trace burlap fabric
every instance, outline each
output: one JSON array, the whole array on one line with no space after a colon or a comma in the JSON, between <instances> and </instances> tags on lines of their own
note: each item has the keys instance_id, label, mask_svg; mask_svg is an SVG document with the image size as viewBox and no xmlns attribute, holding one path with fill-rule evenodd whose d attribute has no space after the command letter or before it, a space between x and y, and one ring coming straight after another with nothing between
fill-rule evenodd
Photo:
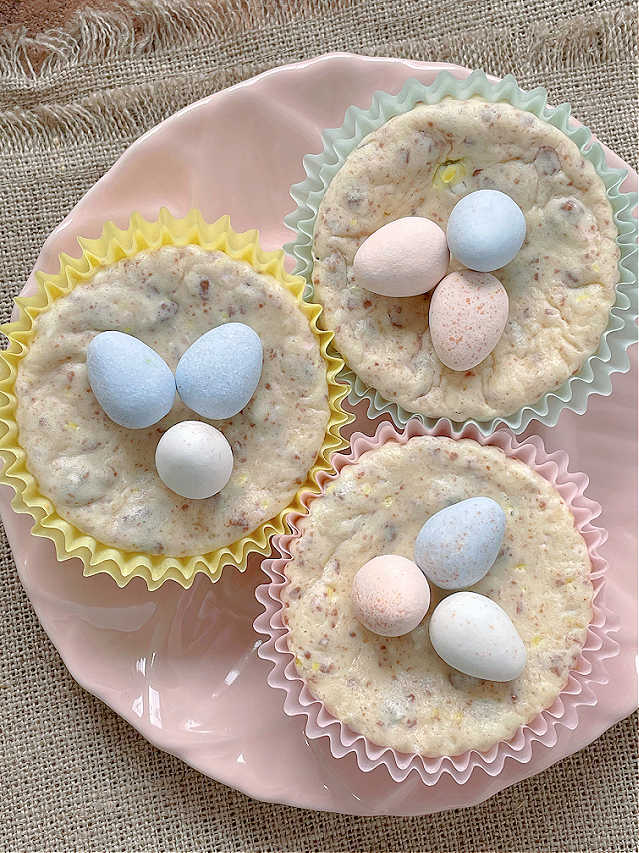
<instances>
[{"instance_id":1,"label":"burlap fabric","mask_svg":"<svg viewBox=\"0 0 639 853\"><path fill-rule=\"evenodd\" d=\"M8 318L11 298L22 286L46 235L137 136L189 102L282 63L340 49L372 54L457 62L501 75L512 72L523 86L546 85L553 102L570 101L576 114L627 161L635 161L636 64L634 3L609 0L475 0L306 0L279 5L271 0L220 0L209 4L172 0L129 0L115 16L83 11L65 30L32 38L9 32L0 37L0 259L2 320ZM249 850L636 851L636 724L631 719L618 724L589 748L473 809L416 819L342 817L261 804L205 778L150 746L133 729L73 682L38 623L18 581L6 540L1 547L0 710L0 755L1 765L0 846L3 850Z\"/></svg>"}]
</instances>

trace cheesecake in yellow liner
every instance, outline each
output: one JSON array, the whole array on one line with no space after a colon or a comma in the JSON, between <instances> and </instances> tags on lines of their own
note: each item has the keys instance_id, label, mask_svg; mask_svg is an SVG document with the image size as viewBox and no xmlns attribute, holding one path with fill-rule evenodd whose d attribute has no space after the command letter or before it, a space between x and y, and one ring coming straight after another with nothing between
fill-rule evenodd
<instances>
[{"instance_id":1,"label":"cheesecake in yellow liner","mask_svg":"<svg viewBox=\"0 0 639 853\"><path fill-rule=\"evenodd\" d=\"M200 571L215 582L229 563L244 572L250 552L268 553L270 535L283 530L283 517L292 509L299 509L301 492L318 493L317 472L330 469L331 453L346 446L339 429L351 419L339 406L348 389L335 380L344 362L326 352L333 335L316 327L322 307L302 301L304 279L285 272L283 251L266 252L260 249L257 232L234 233L227 216L209 225L196 210L177 220L163 208L154 223L135 213L124 231L107 222L98 240L77 238L83 252L77 259L61 254L58 274L37 273L38 293L18 300L18 319L2 328L10 343L0 358L0 452L5 464L0 480L14 489L13 509L33 516L33 534L54 540L58 559L81 558L86 576L105 571L122 587L133 577L142 577L152 590L170 578L187 588ZM114 422L100 407L89 382L86 358L88 344L102 331L118 331L135 337L155 350L172 371L190 345L208 331L230 321L248 324L261 338L264 366L254 395L239 413L219 421L195 415L176 394L170 413L146 429L129 429ZM233 449L233 469L227 485L215 495L198 500L182 497L164 485L154 464L157 441L174 425L195 419L218 428Z\"/></svg>"}]
</instances>

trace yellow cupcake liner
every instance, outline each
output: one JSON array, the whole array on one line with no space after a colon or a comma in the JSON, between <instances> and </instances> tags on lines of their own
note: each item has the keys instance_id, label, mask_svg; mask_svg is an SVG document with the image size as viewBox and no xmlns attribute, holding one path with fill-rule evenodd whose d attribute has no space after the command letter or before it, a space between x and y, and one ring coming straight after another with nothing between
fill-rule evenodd
<instances>
[{"instance_id":1,"label":"yellow cupcake liner","mask_svg":"<svg viewBox=\"0 0 639 853\"><path fill-rule=\"evenodd\" d=\"M36 273L38 291L34 296L17 298L18 318L0 329L9 339L8 349L0 354L0 456L4 461L0 481L15 490L12 506L16 512L30 514L34 520L33 534L53 541L59 561L77 557L83 562L85 576L107 572L121 588L136 576L142 578L151 590L170 579L188 589L198 572L204 573L213 581L218 581L226 565L233 565L240 571L245 571L249 554L256 553L264 555L270 552L270 536L284 532L284 517L292 511L304 512L301 495L320 493L317 477L320 472L332 470L331 455L347 446L339 430L354 419L340 407L350 388L335 379L344 366L343 359L326 351L334 335L319 328L317 322L322 310L320 305L303 300L304 278L285 271L283 250L266 252L260 248L257 230L238 233L233 230L228 215L209 225L197 210L192 210L182 219L175 218L163 207L156 221L147 221L137 212L132 214L128 228L121 230L112 222L106 223L99 239L77 238L82 251L77 259L61 253L59 273L54 274ZM19 365L35 335L34 320L56 300L91 278L97 270L143 251L167 245L184 246L190 244L223 252L231 258L249 263L257 272L271 275L294 296L318 341L326 369L330 415L323 443L303 485L299 488L290 504L247 536L209 553L180 558L125 551L105 545L61 517L50 499L40 492L36 478L29 472L26 453L20 445L16 416L17 404L15 385Z\"/></svg>"}]
</instances>

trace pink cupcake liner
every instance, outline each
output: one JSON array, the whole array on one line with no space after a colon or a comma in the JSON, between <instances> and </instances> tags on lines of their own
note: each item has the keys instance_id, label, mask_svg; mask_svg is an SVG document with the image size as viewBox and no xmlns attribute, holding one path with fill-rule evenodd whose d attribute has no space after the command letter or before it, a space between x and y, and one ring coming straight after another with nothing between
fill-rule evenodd
<instances>
[{"instance_id":1,"label":"pink cupcake liner","mask_svg":"<svg viewBox=\"0 0 639 853\"><path fill-rule=\"evenodd\" d=\"M291 555L290 544L300 535L297 524L315 496L305 493L301 497L304 513L292 512L285 519L292 533L275 536L272 543L281 556L263 561L262 568L271 581L256 588L256 597L265 610L254 621L254 630L269 637L258 648L258 656L274 664L267 678L269 686L285 690L284 711L288 716L306 715L305 733L308 738L328 737L331 754L337 759L354 752L358 767L366 773L384 765L393 781L400 782L415 771L426 786L434 786L445 773L462 785L477 771L494 777L500 773L508 759L523 763L530 762L534 751L551 748L557 743L559 726L573 731L579 723L579 708L597 705L599 689L608 682L605 661L619 654L619 645L611 636L619 627L603 600L607 565L596 549L607 540L607 532L591 523L601 512L601 506L584 495L589 479L584 473L571 473L568 469L569 459L565 451L547 452L540 437L533 435L520 442L505 428L484 437L472 423L457 432L444 420L429 428L412 418L401 433L389 422L382 422L372 438L357 432L351 437L351 453L333 455L334 474L322 473L318 479L323 494L327 482L338 476L342 468L356 462L367 451L394 440L402 445L415 436L442 436L454 439L470 438L482 445L497 446L509 457L521 460L555 486L571 510L577 528L586 542L592 566L593 614L582 653L565 686L553 704L516 732L508 741L501 741L485 752L470 750L455 756L431 758L398 752L392 748L378 746L343 723L325 709L324 703L313 696L298 673L287 643L288 628L283 624L280 594L287 582L285 567Z\"/></svg>"}]
</instances>

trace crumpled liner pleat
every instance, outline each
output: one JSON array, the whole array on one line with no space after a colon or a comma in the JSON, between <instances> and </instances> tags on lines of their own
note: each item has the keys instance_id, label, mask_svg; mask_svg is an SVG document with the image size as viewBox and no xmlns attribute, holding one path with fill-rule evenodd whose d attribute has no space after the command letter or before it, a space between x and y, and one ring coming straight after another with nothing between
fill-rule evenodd
<instances>
[{"instance_id":1,"label":"crumpled liner pleat","mask_svg":"<svg viewBox=\"0 0 639 853\"><path fill-rule=\"evenodd\" d=\"M444 418L430 428L414 417L400 434L388 421L380 424L373 438L357 433L352 436L350 454L335 454L333 461L336 471L356 462L363 453L393 440L403 444L415 436L432 435L456 439L469 438L482 444L498 447L509 457L519 459L553 484L572 512L576 526L586 542L592 566L593 612L582 653L566 684L553 704L522 727L507 741L501 741L485 752L470 750L458 755L433 758L400 753L389 747L380 747L342 723L328 711L320 700L314 698L297 672L287 639L289 629L282 622L281 592L287 583L286 570L292 541L299 537L299 513L291 512L285 521L292 532L274 537L273 544L282 557L265 560L261 566L271 581L256 588L256 597L265 610L254 621L256 631L269 637L259 646L258 655L274 664L268 676L268 685L285 691L284 710L288 716L306 715L305 733L310 738L328 737L332 755L338 759L353 752L360 770L367 772L383 765L394 781L401 782L412 772L416 772L426 786L435 785L444 774L463 785L477 769L491 776L499 775L507 759L527 764L538 747L551 748L557 743L559 726L573 731L578 724L580 707L596 705L598 688L607 683L606 660L619 654L619 646L611 635L617 628L614 617L602 601L607 563L596 550L607 538L607 533L590 522L601 513L601 506L583 495L589 481L585 474L568 472L569 459L565 451L547 452L540 437L533 435L520 444L508 430L501 429L489 436L483 436L474 424L455 432ZM339 475L323 472L318 479L323 493L326 483ZM315 496L306 494L301 497L306 511Z\"/></svg>"},{"instance_id":2,"label":"crumpled liner pleat","mask_svg":"<svg viewBox=\"0 0 639 853\"><path fill-rule=\"evenodd\" d=\"M303 157L303 165L308 178L290 188L290 193L298 208L285 218L286 225L296 233L295 241L285 245L285 250L296 258L295 272L303 275L306 281L305 298L314 299L312 244L315 221L322 198L331 181L348 156L363 138L395 116L405 113L419 103L434 104L449 96L464 100L476 96L492 102L507 102L518 108L532 113L560 130L576 144L585 159L591 162L605 185L618 235L616 242L620 250L619 281L607 328L602 335L598 350L585 361L581 369L558 388L507 417L498 417L488 421L469 419L463 422L473 424L486 436L503 423L516 434L522 433L534 419L550 427L556 425L562 410L567 408L579 414L585 413L590 394L610 395L612 391L611 375L629 370L628 347L637 340L637 221L633 215L637 200L637 193L622 193L619 188L626 176L626 172L607 165L604 151L585 126L573 126L568 103L552 108L547 105L547 92L541 86L529 92L519 88L513 76L509 74L499 82L491 82L482 71L475 71L462 80L443 70L429 87L415 79L409 79L397 96L380 91L374 93L370 108L348 107L342 127L323 131L323 153ZM409 412L397 403L389 401L359 378L356 373L346 366L341 376L352 386L349 398L352 405L367 399L369 417L373 419L386 412L400 428L413 416L432 426L438 420Z\"/></svg>"},{"instance_id":3,"label":"crumpled liner pleat","mask_svg":"<svg viewBox=\"0 0 639 853\"><path fill-rule=\"evenodd\" d=\"M150 590L171 579L188 589L198 572L204 573L213 581L218 581L226 564L244 572L250 552L270 553L270 536L284 531L284 517L291 511L303 511L299 496L302 491L319 492L318 475L330 468L330 456L348 443L340 436L340 428L353 419L340 408L349 388L336 378L344 366L340 357L326 352L333 335L317 327L321 306L303 300L304 279L285 271L283 251L266 252L260 248L257 230L238 233L233 230L227 215L210 224L205 222L198 210L192 210L182 219L176 219L163 207L156 222L147 221L138 213L132 213L128 228L121 230L112 222L106 222L98 239L77 238L82 251L77 259L61 253L59 271L54 274L36 273L39 291L32 297L17 297L18 318L1 329L9 340L8 349L0 354L0 455L4 461L0 481L15 490L12 506L16 512L30 514L34 520L32 534L53 540L58 561L78 557L83 563L85 577L101 572L108 573L121 588L134 577L142 577ZM36 480L28 470L26 453L20 445L16 415L15 382L19 364L35 335L33 320L56 300L92 277L96 270L143 251L167 245L182 246L195 243L205 249L222 251L231 258L249 263L256 271L270 275L294 295L319 343L326 366L330 416L322 446L305 482L286 508L245 537L208 553L182 557L172 557L125 551L105 545L61 517L50 499L40 492Z\"/></svg>"}]
</instances>

